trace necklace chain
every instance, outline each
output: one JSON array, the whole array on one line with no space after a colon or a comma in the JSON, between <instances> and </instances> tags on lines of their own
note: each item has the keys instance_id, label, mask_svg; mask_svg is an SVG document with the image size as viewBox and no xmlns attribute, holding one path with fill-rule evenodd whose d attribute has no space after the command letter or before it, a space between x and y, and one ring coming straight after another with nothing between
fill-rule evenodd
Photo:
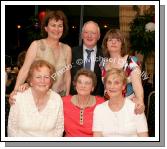
<instances>
[{"instance_id":1,"label":"necklace chain","mask_svg":"<svg viewBox=\"0 0 167 149\"><path fill-rule=\"evenodd\" d=\"M86 104L81 104L83 105L80 104L78 94L77 97L77 103L80 108L84 109L88 106L90 99L90 95L87 99Z\"/></svg>"}]
</instances>

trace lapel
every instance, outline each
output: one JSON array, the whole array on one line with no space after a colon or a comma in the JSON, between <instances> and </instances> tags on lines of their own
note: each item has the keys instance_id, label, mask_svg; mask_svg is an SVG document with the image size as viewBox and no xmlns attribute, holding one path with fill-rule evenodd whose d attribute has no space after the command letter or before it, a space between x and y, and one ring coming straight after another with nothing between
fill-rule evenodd
<instances>
[{"instance_id":1,"label":"lapel","mask_svg":"<svg viewBox=\"0 0 167 149\"><path fill-rule=\"evenodd\" d=\"M96 58L94 71L96 72L99 68L100 58L102 58L101 49L98 47L97 46Z\"/></svg>"},{"instance_id":2,"label":"lapel","mask_svg":"<svg viewBox=\"0 0 167 149\"><path fill-rule=\"evenodd\" d=\"M76 53L72 54L76 57L74 57L74 61L77 62L78 59L82 59L83 61L83 45L78 47L73 51ZM100 60L98 59L102 57L101 48L97 47L96 58L97 56L97 61L95 61L95 65L94 70L95 72L99 71L99 66ZM79 68L83 68L84 66L84 60L82 65L77 65L78 70Z\"/></svg>"},{"instance_id":3,"label":"lapel","mask_svg":"<svg viewBox=\"0 0 167 149\"><path fill-rule=\"evenodd\" d=\"M74 62L76 64L77 69L80 69L84 67L84 62L83 62L83 47L82 46L77 47L74 51L75 53L73 55L74 56ZM81 65L79 65L77 63L79 62L79 63L82 63ZM83 63L82 62L83 62Z\"/></svg>"},{"instance_id":4,"label":"lapel","mask_svg":"<svg viewBox=\"0 0 167 149\"><path fill-rule=\"evenodd\" d=\"M83 59L83 48L84 47L80 46L77 51L78 55L77 53L78 57L78 58Z\"/></svg>"}]
</instances>

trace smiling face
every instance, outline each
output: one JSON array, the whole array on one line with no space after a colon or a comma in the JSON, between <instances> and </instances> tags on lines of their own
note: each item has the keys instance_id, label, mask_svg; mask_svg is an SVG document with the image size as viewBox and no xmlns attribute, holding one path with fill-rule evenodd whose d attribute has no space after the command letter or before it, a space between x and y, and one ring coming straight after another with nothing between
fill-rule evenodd
<instances>
[{"instance_id":1,"label":"smiling face","mask_svg":"<svg viewBox=\"0 0 167 149\"><path fill-rule=\"evenodd\" d=\"M80 75L77 79L76 84L76 88L78 95L86 96L91 94L91 93L94 89L93 82L91 78L84 75Z\"/></svg>"},{"instance_id":2,"label":"smiling face","mask_svg":"<svg viewBox=\"0 0 167 149\"><path fill-rule=\"evenodd\" d=\"M123 69L112 68L111 70L110 68L109 72L108 70L104 78L105 90L107 93L110 99L114 98L118 99L120 97L124 96L124 94L126 87L127 79L125 73Z\"/></svg>"},{"instance_id":3,"label":"smiling face","mask_svg":"<svg viewBox=\"0 0 167 149\"><path fill-rule=\"evenodd\" d=\"M30 85L32 86L32 90L33 89L40 92L44 92L48 91L51 85L51 78L50 69L48 67L44 66L37 68L33 70L32 76L30 80Z\"/></svg>"},{"instance_id":4,"label":"smiling face","mask_svg":"<svg viewBox=\"0 0 167 149\"><path fill-rule=\"evenodd\" d=\"M48 37L55 38L53 39L59 40L61 37L63 33L63 21L59 19L59 20L54 19L50 19L47 26L46 25L45 30L48 34Z\"/></svg>"},{"instance_id":5,"label":"smiling face","mask_svg":"<svg viewBox=\"0 0 167 149\"><path fill-rule=\"evenodd\" d=\"M96 24L92 22L89 22L85 24L82 31L82 36L83 42L87 48L92 48L96 45L98 40L99 40L100 36L100 32L98 27L97 24Z\"/></svg>"},{"instance_id":6,"label":"smiling face","mask_svg":"<svg viewBox=\"0 0 167 149\"><path fill-rule=\"evenodd\" d=\"M106 81L105 87L106 87L107 94L109 95L110 99L113 97L117 97L122 96L122 92L125 88L125 84L124 84L122 79L119 75L115 74L110 74L112 75L109 75Z\"/></svg>"}]
</instances>

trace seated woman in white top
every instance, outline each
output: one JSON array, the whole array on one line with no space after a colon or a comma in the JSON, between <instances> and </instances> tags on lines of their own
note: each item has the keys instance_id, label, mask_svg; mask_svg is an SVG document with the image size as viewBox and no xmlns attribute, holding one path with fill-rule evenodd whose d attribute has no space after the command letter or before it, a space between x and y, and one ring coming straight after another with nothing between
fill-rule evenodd
<instances>
[{"instance_id":1,"label":"seated woman in white top","mask_svg":"<svg viewBox=\"0 0 167 149\"><path fill-rule=\"evenodd\" d=\"M136 115L134 111L135 105L135 103L129 99L124 97L124 93L126 85L126 79L125 75L123 71L115 68L108 71L104 79L105 89L105 90L109 97L109 100L99 105L97 105L94 111L93 124L93 136L96 137L144 137L148 137L148 128L146 118L144 113Z\"/></svg>"},{"instance_id":2,"label":"seated woman in white top","mask_svg":"<svg viewBox=\"0 0 167 149\"><path fill-rule=\"evenodd\" d=\"M36 61L31 65L28 77L28 81L30 86L30 88L29 88L23 92L18 92L16 96L15 97L16 101L14 105L12 105L10 110L8 122L8 136L11 137L60 137L63 135L64 127L63 105L60 95L50 89L51 88L53 83L53 79L51 77L54 71L54 67L50 64L47 62L43 60L39 60L37 61Z\"/></svg>"}]
</instances>

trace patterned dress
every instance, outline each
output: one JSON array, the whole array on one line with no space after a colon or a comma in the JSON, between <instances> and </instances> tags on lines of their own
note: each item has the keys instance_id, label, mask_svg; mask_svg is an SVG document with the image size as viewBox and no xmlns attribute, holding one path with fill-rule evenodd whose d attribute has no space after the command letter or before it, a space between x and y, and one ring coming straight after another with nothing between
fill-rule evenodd
<instances>
[{"instance_id":1,"label":"patterned dress","mask_svg":"<svg viewBox=\"0 0 167 149\"><path fill-rule=\"evenodd\" d=\"M49 47L49 45L44 44L44 40L42 39L37 41L38 47L36 58L35 60L39 60L40 59L45 60L54 66L56 71L53 75L55 81L52 87L53 90L57 92L62 96L64 96L66 92L66 90L64 78L64 74L65 70L67 67L67 62L66 64L67 58L67 48L69 48L68 44L60 43L61 50L60 48L60 54L58 58L56 60L55 56L54 51L53 49ZM59 91L59 92L57 91L58 89Z\"/></svg>"},{"instance_id":2,"label":"patterned dress","mask_svg":"<svg viewBox=\"0 0 167 149\"><path fill-rule=\"evenodd\" d=\"M132 56L128 56L126 62L123 67L123 69L127 77L127 82L126 91L125 95L126 97L132 95L134 92L132 85L132 83L130 77L131 72L137 67L140 67L141 65L137 58L138 57ZM100 64L100 66L102 74L102 79L103 81L105 74L106 76L106 71L105 66L107 62L107 59L103 59L103 60Z\"/></svg>"}]
</instances>

